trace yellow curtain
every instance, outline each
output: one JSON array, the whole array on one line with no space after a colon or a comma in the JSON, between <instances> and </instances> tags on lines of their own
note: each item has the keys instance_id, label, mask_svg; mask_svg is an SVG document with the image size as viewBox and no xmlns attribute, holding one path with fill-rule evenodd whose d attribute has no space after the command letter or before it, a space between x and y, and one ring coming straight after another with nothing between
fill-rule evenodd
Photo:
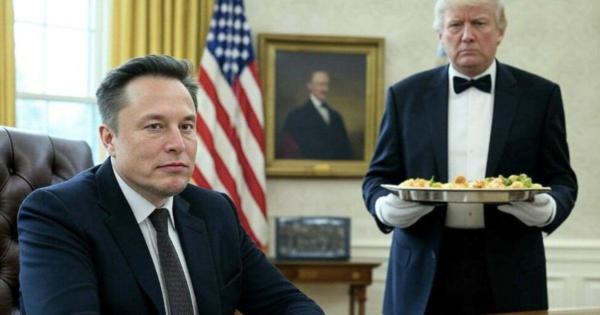
<instances>
[{"instance_id":1,"label":"yellow curtain","mask_svg":"<svg viewBox=\"0 0 600 315\"><path fill-rule=\"evenodd\" d=\"M12 0L3 0L0 5L0 90L0 125L15 126L15 95L16 91L15 84L15 61L14 50L13 19Z\"/></svg>"},{"instance_id":2,"label":"yellow curtain","mask_svg":"<svg viewBox=\"0 0 600 315\"><path fill-rule=\"evenodd\" d=\"M113 0L112 5L112 32L110 64L114 68L130 58L150 54L167 54L179 58L188 59L196 65L199 63L212 10L212 0Z\"/></svg>"}]
</instances>

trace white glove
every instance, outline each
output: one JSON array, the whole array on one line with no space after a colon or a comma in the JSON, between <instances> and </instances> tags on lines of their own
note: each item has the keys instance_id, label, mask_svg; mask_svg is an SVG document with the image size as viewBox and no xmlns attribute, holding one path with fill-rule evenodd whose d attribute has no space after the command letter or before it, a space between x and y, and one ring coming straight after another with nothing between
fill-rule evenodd
<instances>
[{"instance_id":1,"label":"white glove","mask_svg":"<svg viewBox=\"0 0 600 315\"><path fill-rule=\"evenodd\" d=\"M416 202L403 201L399 196L393 193L391 193L386 196L379 197L375 203L375 211L377 216L380 221L387 225L401 228L405 228L410 226L417 222L420 218L433 210L435 206L426 205Z\"/></svg>"},{"instance_id":2,"label":"white glove","mask_svg":"<svg viewBox=\"0 0 600 315\"><path fill-rule=\"evenodd\" d=\"M535 195L533 202L513 202L508 204L497 206L499 210L514 216L528 226L533 226L542 227L551 223L554 219L556 212L556 201L547 193Z\"/></svg>"}]
</instances>

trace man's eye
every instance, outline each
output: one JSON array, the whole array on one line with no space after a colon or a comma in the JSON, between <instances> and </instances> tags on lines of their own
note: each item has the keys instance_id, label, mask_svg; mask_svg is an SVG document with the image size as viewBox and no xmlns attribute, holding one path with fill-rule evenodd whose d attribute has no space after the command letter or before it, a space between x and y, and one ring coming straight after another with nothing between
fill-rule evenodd
<instances>
[{"instance_id":1,"label":"man's eye","mask_svg":"<svg viewBox=\"0 0 600 315\"><path fill-rule=\"evenodd\" d=\"M158 123L152 123L154 124L150 124L146 125L145 129L154 130L160 130L162 127L162 125Z\"/></svg>"},{"instance_id":2,"label":"man's eye","mask_svg":"<svg viewBox=\"0 0 600 315\"><path fill-rule=\"evenodd\" d=\"M193 131L195 127L194 124L190 123L184 123L186 124L182 124L181 129L185 131Z\"/></svg>"},{"instance_id":3,"label":"man's eye","mask_svg":"<svg viewBox=\"0 0 600 315\"><path fill-rule=\"evenodd\" d=\"M474 25L479 26L483 26L490 25L494 21L492 17L488 18L485 18L475 19L473 22Z\"/></svg>"}]
</instances>

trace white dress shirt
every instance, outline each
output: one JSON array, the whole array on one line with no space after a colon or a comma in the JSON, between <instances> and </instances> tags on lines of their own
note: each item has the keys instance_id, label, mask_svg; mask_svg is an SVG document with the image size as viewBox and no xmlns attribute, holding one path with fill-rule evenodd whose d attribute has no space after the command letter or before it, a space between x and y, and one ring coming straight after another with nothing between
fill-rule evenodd
<instances>
[{"instance_id":1,"label":"white dress shirt","mask_svg":"<svg viewBox=\"0 0 600 315\"><path fill-rule=\"evenodd\" d=\"M159 258L156 235L156 231L150 220L149 216L156 208L155 206L130 187L120 176L114 167L115 162L112 160L113 170L118 183L128 203L132 210L144 238L157 273L160 284L166 312L167 315L171 314L169 303ZM194 314L198 315L198 310L191 280L181 245L174 223L173 211L172 207L173 203L173 197L169 197L165 203L161 208L167 209L169 214L169 219L168 232L182 266L190 293L194 312Z\"/></svg>"},{"instance_id":2,"label":"white dress shirt","mask_svg":"<svg viewBox=\"0 0 600 315\"><path fill-rule=\"evenodd\" d=\"M494 61L486 71L474 78L470 78L460 73L450 65L448 73L449 86L448 111L448 181L452 181L457 175L463 175L469 180L483 179L485 176L489 146L493 113L496 72L496 61ZM468 229L484 227L484 219L483 204L467 204L449 203L445 223L447 227ZM486 93L472 87L459 94L454 93L453 77L458 76L466 79L476 79L487 74L491 75L492 88L491 93Z\"/></svg>"},{"instance_id":3,"label":"white dress shirt","mask_svg":"<svg viewBox=\"0 0 600 315\"><path fill-rule=\"evenodd\" d=\"M312 94L310 94L310 98L317 111L318 111L321 116L326 124L330 123L330 115L328 109L323 106L323 102L317 98Z\"/></svg>"}]
</instances>

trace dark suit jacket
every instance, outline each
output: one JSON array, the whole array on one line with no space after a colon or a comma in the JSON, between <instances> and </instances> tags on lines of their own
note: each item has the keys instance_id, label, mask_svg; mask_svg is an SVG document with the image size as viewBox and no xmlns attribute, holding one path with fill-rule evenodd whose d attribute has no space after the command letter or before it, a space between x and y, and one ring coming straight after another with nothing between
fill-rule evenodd
<instances>
[{"instance_id":1,"label":"dark suit jacket","mask_svg":"<svg viewBox=\"0 0 600 315\"><path fill-rule=\"evenodd\" d=\"M18 225L20 248L20 282L22 294L22 312L30 314L165 314L159 281L149 251L133 214L115 178L109 159L103 164L92 168L61 184L35 191L23 203L18 216ZM174 197L173 209L175 222L192 282L200 314L233 314L236 307L246 314L323 314L317 305L300 292L277 271L248 237L239 224L233 205L225 195L188 185L182 193Z\"/></svg>"},{"instance_id":2,"label":"dark suit jacket","mask_svg":"<svg viewBox=\"0 0 600 315\"><path fill-rule=\"evenodd\" d=\"M486 254L494 300L500 310L508 311L547 308L545 257L541 231L552 232L565 220L573 208L577 192L577 182L569 161L563 106L559 87L552 82L510 66L497 63L493 117L486 176L493 176L526 173L537 182L552 188L550 195L556 200L557 210L555 220L545 228L528 227L512 216L499 211L493 206L486 206L485 213ZM385 112L375 153L363 183L363 196L367 207L377 222L380 229L387 233L393 229L377 221L374 210L375 199L390 193L379 185L384 183L397 184L408 178L421 177L447 181L448 165L447 123L448 117L448 65L411 76L388 89ZM425 310L436 270L438 253L443 237L446 207L439 207L407 229L394 229L384 303L384 314L422 314Z\"/></svg>"},{"instance_id":3,"label":"dark suit jacket","mask_svg":"<svg viewBox=\"0 0 600 315\"><path fill-rule=\"evenodd\" d=\"M279 144L278 157L285 158L324 159L353 159L352 149L343 120L340 114L328 106L326 107L330 115L330 123L327 124L309 99L301 106L290 111L287 116L282 129L282 138Z\"/></svg>"}]
</instances>

